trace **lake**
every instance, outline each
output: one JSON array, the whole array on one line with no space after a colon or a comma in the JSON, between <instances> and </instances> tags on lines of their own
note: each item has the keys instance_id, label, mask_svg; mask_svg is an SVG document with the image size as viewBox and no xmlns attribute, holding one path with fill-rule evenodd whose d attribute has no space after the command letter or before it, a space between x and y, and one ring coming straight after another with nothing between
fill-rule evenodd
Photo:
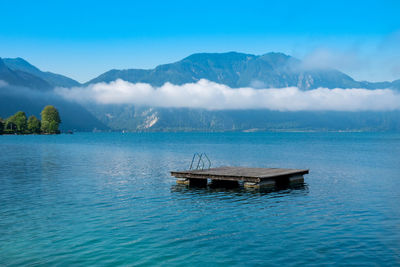
<instances>
[{"instance_id":1,"label":"lake","mask_svg":"<svg viewBox=\"0 0 400 267\"><path fill-rule=\"evenodd\" d=\"M400 265L400 133L125 133L77 133L72 135L34 136L0 136L0 265L129 265L217 266L298 265ZM310 169L310 174L305 176L305 184L273 191L220 188L191 188L177 184L168 171L188 169L194 152L206 152L214 167L223 165L261 167L300 168Z\"/></svg>"}]
</instances>

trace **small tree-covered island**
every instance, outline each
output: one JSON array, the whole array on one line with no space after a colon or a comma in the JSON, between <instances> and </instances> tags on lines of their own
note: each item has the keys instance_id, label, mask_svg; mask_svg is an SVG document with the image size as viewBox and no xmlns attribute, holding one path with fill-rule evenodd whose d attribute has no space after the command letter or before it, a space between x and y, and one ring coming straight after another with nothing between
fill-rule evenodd
<instances>
[{"instance_id":1,"label":"small tree-covered island","mask_svg":"<svg viewBox=\"0 0 400 267\"><path fill-rule=\"evenodd\" d=\"M41 112L41 121L35 115L31 115L28 119L24 111L19 111L15 113L15 114L4 120L0 117L0 134L60 134L59 125L61 122L60 116L58 110L54 106L48 105Z\"/></svg>"}]
</instances>

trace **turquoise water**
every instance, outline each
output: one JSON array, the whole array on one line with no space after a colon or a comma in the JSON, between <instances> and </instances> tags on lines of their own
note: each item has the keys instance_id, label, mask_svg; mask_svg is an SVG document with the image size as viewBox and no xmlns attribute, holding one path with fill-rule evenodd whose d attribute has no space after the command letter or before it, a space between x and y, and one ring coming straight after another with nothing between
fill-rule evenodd
<instances>
[{"instance_id":1,"label":"turquoise water","mask_svg":"<svg viewBox=\"0 0 400 267\"><path fill-rule=\"evenodd\" d=\"M378 133L134 133L130 134L110 133L80 133L72 135L44 136L0 136L0 265L125 265L166 265L229 266L325 264L380 265L400 265L400 134ZM188 168L193 152L207 152L215 166L228 165L267 167L310 168L310 174L305 176L305 185L273 191L251 191L243 189L205 188L191 188L176 185L175 180L169 176L169 171Z\"/></svg>"}]
</instances>

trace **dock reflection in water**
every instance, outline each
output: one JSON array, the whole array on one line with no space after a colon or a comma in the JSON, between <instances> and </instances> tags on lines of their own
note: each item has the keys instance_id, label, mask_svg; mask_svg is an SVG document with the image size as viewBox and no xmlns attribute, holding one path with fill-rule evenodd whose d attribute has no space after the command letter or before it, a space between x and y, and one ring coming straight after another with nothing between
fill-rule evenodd
<instances>
[{"instance_id":1,"label":"dock reflection in water","mask_svg":"<svg viewBox=\"0 0 400 267\"><path fill-rule=\"evenodd\" d=\"M303 183L291 185L289 184L284 184L270 188L245 188L239 184L219 184L214 181L206 186L192 186L181 184L171 185L171 193L177 193L195 195L211 195L215 194L217 199L219 194L237 196L243 197L244 196L264 196L272 198L277 197L283 197L286 195L299 195L304 196L309 193L309 189L307 183Z\"/></svg>"}]
</instances>

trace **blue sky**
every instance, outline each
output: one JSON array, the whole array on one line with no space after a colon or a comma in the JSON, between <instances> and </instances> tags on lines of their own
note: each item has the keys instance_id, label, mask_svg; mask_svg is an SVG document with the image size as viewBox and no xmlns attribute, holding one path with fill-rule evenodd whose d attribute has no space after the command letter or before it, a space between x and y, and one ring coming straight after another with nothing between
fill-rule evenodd
<instances>
[{"instance_id":1,"label":"blue sky","mask_svg":"<svg viewBox=\"0 0 400 267\"><path fill-rule=\"evenodd\" d=\"M63 74L84 82L112 68L152 68L156 65L176 61L192 53L201 52L221 52L234 51L259 54L275 51L283 52L305 60L311 64L322 64L340 69L357 79L374 81L400 79L400 1L243 1L72 1L12 1L0 0L2 12L0 19L0 57L23 57L41 69Z\"/></svg>"}]
</instances>

